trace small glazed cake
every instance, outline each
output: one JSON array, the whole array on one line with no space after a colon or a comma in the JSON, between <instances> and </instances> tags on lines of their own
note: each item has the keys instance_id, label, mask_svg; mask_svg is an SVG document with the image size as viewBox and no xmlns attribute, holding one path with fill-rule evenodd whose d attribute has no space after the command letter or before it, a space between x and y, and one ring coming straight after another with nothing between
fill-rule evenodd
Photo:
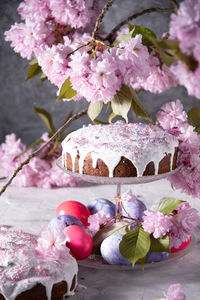
<instances>
[{"instance_id":1,"label":"small glazed cake","mask_svg":"<svg viewBox=\"0 0 200 300\"><path fill-rule=\"evenodd\" d=\"M74 290L77 284L77 275L78 269L76 260L68 253L66 259L58 260L52 257L44 257L38 254L36 250L38 244L37 240L38 236L18 231L0 230L0 300L51 300L49 299L56 300L63 299L63 296L68 295L74 295Z\"/></svg>"},{"instance_id":2,"label":"small glazed cake","mask_svg":"<svg viewBox=\"0 0 200 300\"><path fill-rule=\"evenodd\" d=\"M65 168L71 171L89 175L113 177L130 177L151 175L155 175L168 172L176 168L176 162L178 147L178 141L175 137L164 131L159 127L151 124L135 123L126 124L119 121L109 125L90 125L73 132L66 137L62 144L62 163Z\"/></svg>"}]
</instances>

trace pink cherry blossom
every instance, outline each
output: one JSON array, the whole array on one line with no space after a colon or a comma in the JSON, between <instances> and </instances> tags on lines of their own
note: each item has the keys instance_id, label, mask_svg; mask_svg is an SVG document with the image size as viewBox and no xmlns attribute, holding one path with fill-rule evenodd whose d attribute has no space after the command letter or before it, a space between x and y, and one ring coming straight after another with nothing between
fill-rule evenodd
<instances>
[{"instance_id":1,"label":"pink cherry blossom","mask_svg":"<svg viewBox=\"0 0 200 300\"><path fill-rule=\"evenodd\" d=\"M200 145L200 136L195 132L194 131L194 127L190 125L187 123L183 123L183 124L180 128L181 134L180 132L179 138L180 142L179 149L184 153L190 152L192 154L197 154L199 153Z\"/></svg>"},{"instance_id":2,"label":"pink cherry blossom","mask_svg":"<svg viewBox=\"0 0 200 300\"><path fill-rule=\"evenodd\" d=\"M186 0L181 2L180 6L176 14L171 14L170 31L171 38L178 39L180 47L183 52L194 57L198 64L197 68L193 71L188 70L185 65L181 62L175 62L170 68L173 73L181 85L185 86L187 90L189 95L196 96L194 97L200 98L200 89L199 85L200 75L200 55L199 57L200 49L200 13L199 15L200 7L200 1L192 0Z\"/></svg>"},{"instance_id":3,"label":"pink cherry blossom","mask_svg":"<svg viewBox=\"0 0 200 300\"><path fill-rule=\"evenodd\" d=\"M142 44L142 35L138 34L140 35L137 35L133 38L131 38L127 41L121 41L118 48L117 52L119 59L119 67L120 71L122 74L124 83L133 87L133 88L137 81L141 79L146 79L149 74L149 65L148 61L149 55L147 47Z\"/></svg>"},{"instance_id":4,"label":"pink cherry blossom","mask_svg":"<svg viewBox=\"0 0 200 300\"><path fill-rule=\"evenodd\" d=\"M18 8L18 12L20 15L22 20L28 20L33 22L44 21L48 18L51 14L50 10L48 6L48 1L46 0L26 0L23 2L21 2Z\"/></svg>"},{"instance_id":5,"label":"pink cherry blossom","mask_svg":"<svg viewBox=\"0 0 200 300\"><path fill-rule=\"evenodd\" d=\"M172 215L171 214L170 219L173 225L170 230L169 234L170 240L170 248L174 247L177 248L184 242L188 241L192 233L198 224L200 219L199 216L198 211L195 209L190 207L189 203L185 204L186 203L181 203L174 212L176 213Z\"/></svg>"},{"instance_id":6,"label":"pink cherry blossom","mask_svg":"<svg viewBox=\"0 0 200 300\"><path fill-rule=\"evenodd\" d=\"M87 229L88 229L92 236L96 234L95 233L99 231L102 224L106 223L110 218L110 217L108 218L105 213L100 211L101 212L98 212L92 215L90 215L88 219L88 223L90 224Z\"/></svg>"},{"instance_id":7,"label":"pink cherry blossom","mask_svg":"<svg viewBox=\"0 0 200 300\"><path fill-rule=\"evenodd\" d=\"M187 119L187 115L183 108L183 106L180 100L178 98L176 101L168 102L163 105L160 109L156 116L157 121L159 126L161 126L164 130L168 130L169 132L170 133L177 136L180 132L180 126L182 126L184 122L185 123Z\"/></svg>"},{"instance_id":8,"label":"pink cherry blossom","mask_svg":"<svg viewBox=\"0 0 200 300\"><path fill-rule=\"evenodd\" d=\"M42 231L41 235L38 239L38 244L36 248L37 253L42 256L45 257L51 257L54 259L67 259L70 250L69 249L66 245L66 235L61 231L56 230L52 231L48 229Z\"/></svg>"},{"instance_id":9,"label":"pink cherry blossom","mask_svg":"<svg viewBox=\"0 0 200 300\"><path fill-rule=\"evenodd\" d=\"M105 103L112 100L117 90L119 90L121 86L122 82L118 66L116 62L116 51L115 47L111 49L105 49L103 53L98 51L96 59L92 58L88 52L87 46L82 50L78 51L73 55L71 57L71 62L68 64L71 68L70 78L72 83L72 87L77 91L80 96L85 97L87 101L92 102L97 102L102 101Z\"/></svg>"},{"instance_id":10,"label":"pink cherry blossom","mask_svg":"<svg viewBox=\"0 0 200 300\"><path fill-rule=\"evenodd\" d=\"M199 15L200 7L200 1L198 0L186 0L182 2L181 2L178 10L176 14L172 14L171 16L170 29L170 34L173 38L177 38L179 40L182 51L190 55L190 54L195 53L196 47L199 47L200 41L200 13ZM197 54L196 59L200 61L199 54L198 56Z\"/></svg>"},{"instance_id":11,"label":"pink cherry blossom","mask_svg":"<svg viewBox=\"0 0 200 300\"><path fill-rule=\"evenodd\" d=\"M67 0L69 1L61 0L49 0L50 7L52 14L52 15L55 19L57 23L64 24L69 24L73 27L76 28L85 27L91 20L91 14L93 6L93 0L88 1L80 0Z\"/></svg>"},{"instance_id":12,"label":"pink cherry blossom","mask_svg":"<svg viewBox=\"0 0 200 300\"><path fill-rule=\"evenodd\" d=\"M186 87L187 91L189 95L194 96L199 99L200 99L200 88L199 84L200 76L200 61L197 68L193 71L187 70L186 66L181 62L175 62L170 68L170 69L180 84Z\"/></svg>"},{"instance_id":13,"label":"pink cherry blossom","mask_svg":"<svg viewBox=\"0 0 200 300\"><path fill-rule=\"evenodd\" d=\"M129 202L129 201L131 202L137 199L136 194L135 196L130 188L129 190L128 190L121 195L121 201L124 202Z\"/></svg>"},{"instance_id":14,"label":"pink cherry blossom","mask_svg":"<svg viewBox=\"0 0 200 300\"><path fill-rule=\"evenodd\" d=\"M185 300L186 298L185 294L181 291L181 285L178 283L170 285L166 294L165 293L166 300Z\"/></svg>"},{"instance_id":15,"label":"pink cherry blossom","mask_svg":"<svg viewBox=\"0 0 200 300\"><path fill-rule=\"evenodd\" d=\"M22 169L13 180L14 186L29 187L33 186L43 188L67 187L71 186L74 187L80 185L82 181L71 176L63 172L56 164L56 159L60 154L61 156L62 148L60 143L53 153L48 152L54 147L54 141L44 148L38 156L31 159L29 164L25 165ZM24 154L21 155L22 152L26 150L26 146L22 143L20 139L17 140L15 134L11 134L6 136L6 142L0 145L0 151L1 157L0 162L0 166L4 171L6 176L10 176L21 162L23 162L27 157L30 154L35 150L33 148ZM42 135L44 142L48 140L48 134L46 133Z\"/></svg>"},{"instance_id":16,"label":"pink cherry blossom","mask_svg":"<svg viewBox=\"0 0 200 300\"><path fill-rule=\"evenodd\" d=\"M66 59L68 53L72 51L72 50L68 45L58 44L59 45L54 45L51 47L47 47L37 56L38 62L41 67L43 72L48 78L51 82L52 83L59 87L61 87L64 81L69 77L70 73L70 68L68 65L69 60Z\"/></svg>"},{"instance_id":17,"label":"pink cherry blossom","mask_svg":"<svg viewBox=\"0 0 200 300\"><path fill-rule=\"evenodd\" d=\"M158 211L146 210L144 213L142 226L144 230L145 231L151 234L152 233L155 238L162 238L165 234L169 232L172 226L172 222L170 221L170 217Z\"/></svg>"},{"instance_id":18,"label":"pink cherry blossom","mask_svg":"<svg viewBox=\"0 0 200 300\"><path fill-rule=\"evenodd\" d=\"M149 57L148 61L149 67L149 73L147 77L148 78L143 78L143 77L133 84L133 88L137 90L143 89L149 91L153 93L160 93L165 91L174 86L176 86L178 81L176 80L175 76L171 71L162 61L162 60L158 54L152 51L152 52Z\"/></svg>"}]
</instances>

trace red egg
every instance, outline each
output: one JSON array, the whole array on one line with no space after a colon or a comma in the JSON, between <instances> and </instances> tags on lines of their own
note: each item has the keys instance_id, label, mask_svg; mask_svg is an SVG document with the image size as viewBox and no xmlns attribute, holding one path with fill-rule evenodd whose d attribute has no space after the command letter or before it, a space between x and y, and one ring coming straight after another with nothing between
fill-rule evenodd
<instances>
[{"instance_id":1,"label":"red egg","mask_svg":"<svg viewBox=\"0 0 200 300\"><path fill-rule=\"evenodd\" d=\"M188 241L184 242L182 242L182 244L178 247L180 248L175 248L173 247L170 249L172 253L178 252L183 250L187 248L191 241L191 236Z\"/></svg>"},{"instance_id":2,"label":"red egg","mask_svg":"<svg viewBox=\"0 0 200 300\"><path fill-rule=\"evenodd\" d=\"M82 260L86 258L90 255L91 252L93 247L93 243L92 239L90 235L86 229L77 225L72 225L65 228L64 228L63 232L66 234L67 238L66 246L69 247L72 253L77 260Z\"/></svg>"},{"instance_id":3,"label":"red egg","mask_svg":"<svg viewBox=\"0 0 200 300\"><path fill-rule=\"evenodd\" d=\"M86 228L87 228L89 224L88 222L88 218L91 214L87 207L81 203L77 201L73 201L72 200L63 202L57 207L56 212L56 216L63 215L70 215L75 217L79 219L83 224Z\"/></svg>"}]
</instances>

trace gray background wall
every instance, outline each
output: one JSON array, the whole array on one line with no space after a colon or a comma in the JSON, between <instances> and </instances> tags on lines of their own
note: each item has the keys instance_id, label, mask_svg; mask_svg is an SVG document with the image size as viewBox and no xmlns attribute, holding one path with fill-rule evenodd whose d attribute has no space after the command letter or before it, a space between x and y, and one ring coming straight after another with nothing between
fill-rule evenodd
<instances>
[{"instance_id":1,"label":"gray background wall","mask_svg":"<svg viewBox=\"0 0 200 300\"><path fill-rule=\"evenodd\" d=\"M4 141L5 135L14 132L24 143L29 144L41 136L42 133L46 131L45 127L33 110L33 105L44 108L49 111L52 115L57 128L63 123L68 113L73 110L74 113L79 111L86 106L86 101L62 103L62 101L55 104L56 94L57 88L52 85L47 81L41 86L39 79L35 78L25 83L27 61L23 59L10 48L10 43L4 41L4 31L8 30L12 24L20 21L17 10L20 0L0 0L0 94L0 143ZM150 7L171 7L170 0L122 0L115 0L115 3L104 19L106 32L107 32L121 20L134 13ZM200 100L188 96L184 87L176 87L158 95L142 92L139 96L143 103L155 117L156 112L163 103L167 101L172 101L178 98L183 101L186 110L193 106L200 106ZM153 13L141 17L135 20L135 24L139 24L150 28L159 36L164 32L168 32L169 13ZM70 125L73 129L77 128L91 121L86 116ZM129 116L131 121L136 120L132 112Z\"/></svg>"}]
</instances>

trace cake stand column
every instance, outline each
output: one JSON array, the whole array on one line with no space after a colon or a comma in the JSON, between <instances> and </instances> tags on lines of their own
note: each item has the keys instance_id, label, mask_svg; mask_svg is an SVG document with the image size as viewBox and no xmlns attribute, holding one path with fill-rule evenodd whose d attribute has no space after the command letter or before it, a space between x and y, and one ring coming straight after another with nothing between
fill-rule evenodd
<instances>
[{"instance_id":1,"label":"cake stand column","mask_svg":"<svg viewBox=\"0 0 200 300\"><path fill-rule=\"evenodd\" d=\"M120 213L121 215L121 208L120 210L121 204L121 184L118 183L117 185L117 189L115 198L116 204L116 215L117 217Z\"/></svg>"}]
</instances>

